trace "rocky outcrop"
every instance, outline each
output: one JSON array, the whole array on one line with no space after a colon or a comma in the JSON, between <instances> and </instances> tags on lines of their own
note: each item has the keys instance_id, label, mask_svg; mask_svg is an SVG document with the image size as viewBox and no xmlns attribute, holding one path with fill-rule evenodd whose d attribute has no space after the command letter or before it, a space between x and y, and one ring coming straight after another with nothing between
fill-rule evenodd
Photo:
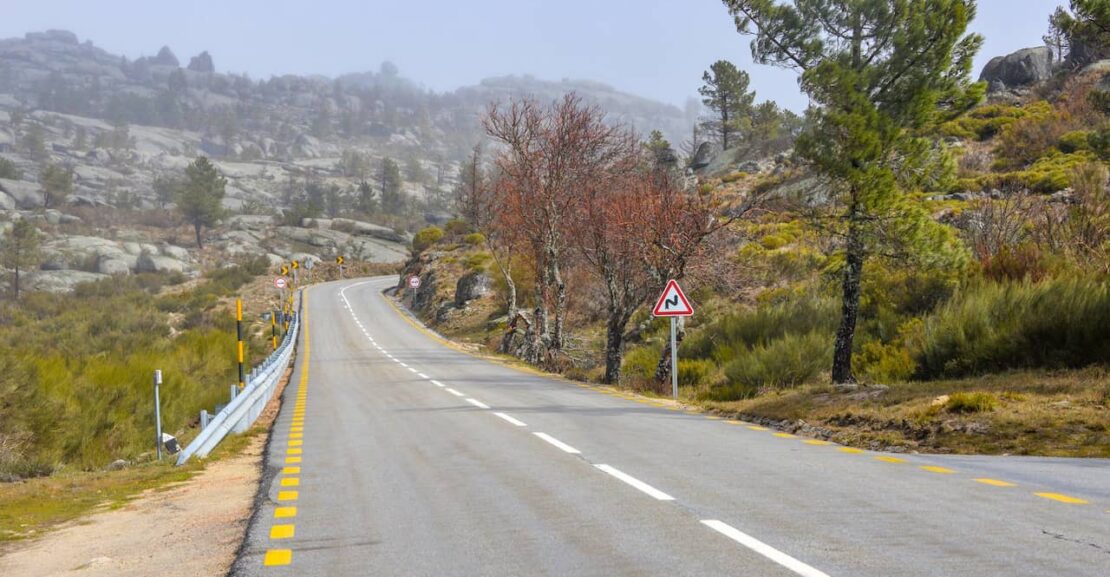
<instances>
[{"instance_id":1,"label":"rocky outcrop","mask_svg":"<svg viewBox=\"0 0 1110 577\"><path fill-rule=\"evenodd\" d=\"M5 179L0 179L0 192L11 198L14 202L16 208L27 210L39 208L43 207L43 196L39 185L31 182Z\"/></svg>"},{"instance_id":2,"label":"rocky outcrop","mask_svg":"<svg viewBox=\"0 0 1110 577\"><path fill-rule=\"evenodd\" d=\"M196 56L191 58L190 62L187 68L191 71L201 73L214 73L215 71L213 59L207 51L204 51Z\"/></svg>"},{"instance_id":3,"label":"rocky outcrop","mask_svg":"<svg viewBox=\"0 0 1110 577\"><path fill-rule=\"evenodd\" d=\"M473 271L460 277L456 284L454 303L456 307L463 307L468 302L490 294L492 290L491 278L483 272L477 271Z\"/></svg>"},{"instance_id":4,"label":"rocky outcrop","mask_svg":"<svg viewBox=\"0 0 1110 577\"><path fill-rule=\"evenodd\" d=\"M37 271L29 274L26 287L30 290L57 293L71 292L79 284L98 281L109 277L107 275L75 270L59 270L55 271Z\"/></svg>"},{"instance_id":5,"label":"rocky outcrop","mask_svg":"<svg viewBox=\"0 0 1110 577\"><path fill-rule=\"evenodd\" d=\"M1052 50L1045 46L1040 47L1026 48L1005 56L995 57L985 66L980 76L980 81L988 82L988 90L993 93L1000 92L1010 89L1028 87L1044 81L1051 77L1054 71L1054 67Z\"/></svg>"},{"instance_id":6,"label":"rocky outcrop","mask_svg":"<svg viewBox=\"0 0 1110 577\"><path fill-rule=\"evenodd\" d=\"M138 256L136 266L136 272L180 273L185 272L188 268L187 264L172 257L155 255L148 252L144 252Z\"/></svg>"},{"instance_id":7,"label":"rocky outcrop","mask_svg":"<svg viewBox=\"0 0 1110 577\"><path fill-rule=\"evenodd\" d=\"M699 170L708 167L714 156L714 150L712 144L704 141L697 149L693 158L690 164L690 168L694 170Z\"/></svg>"}]
</instances>

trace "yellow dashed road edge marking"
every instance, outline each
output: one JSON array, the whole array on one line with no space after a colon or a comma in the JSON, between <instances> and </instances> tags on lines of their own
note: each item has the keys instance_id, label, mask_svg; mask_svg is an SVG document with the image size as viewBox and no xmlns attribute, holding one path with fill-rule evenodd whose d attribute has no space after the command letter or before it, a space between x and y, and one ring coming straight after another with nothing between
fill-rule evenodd
<instances>
[{"instance_id":1,"label":"yellow dashed road edge marking","mask_svg":"<svg viewBox=\"0 0 1110 577\"><path fill-rule=\"evenodd\" d=\"M284 476L280 481L280 487L299 487L301 470L301 466L288 466L301 464L302 458L303 432L310 362L310 340L307 296L308 288L302 292L303 352L299 385L292 411L287 452L281 472ZM286 566L292 563L292 550L275 548L266 550L263 560L263 566ZM295 538L295 525L291 523L280 523L271 525L270 540L283 540ZM298 509L294 506L287 505L274 508L274 519L291 519L296 517ZM300 493L295 490L280 490L276 500L285 503L297 501Z\"/></svg>"},{"instance_id":2,"label":"yellow dashed road edge marking","mask_svg":"<svg viewBox=\"0 0 1110 577\"><path fill-rule=\"evenodd\" d=\"M1086 500L1058 493L1048 492L1038 492L1034 495L1047 499L1068 504L1077 504L1082 505L1090 503Z\"/></svg>"},{"instance_id":3,"label":"yellow dashed road edge marking","mask_svg":"<svg viewBox=\"0 0 1110 577\"><path fill-rule=\"evenodd\" d=\"M976 478L972 480L980 483L997 487L1013 487L1017 485L1006 481L988 478Z\"/></svg>"}]
</instances>

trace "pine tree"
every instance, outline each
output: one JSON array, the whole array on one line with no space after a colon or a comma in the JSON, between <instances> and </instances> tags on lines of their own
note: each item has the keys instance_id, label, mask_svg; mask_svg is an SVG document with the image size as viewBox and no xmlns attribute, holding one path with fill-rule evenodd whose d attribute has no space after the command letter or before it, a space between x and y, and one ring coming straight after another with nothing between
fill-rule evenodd
<instances>
[{"instance_id":1,"label":"pine tree","mask_svg":"<svg viewBox=\"0 0 1110 577\"><path fill-rule=\"evenodd\" d=\"M400 214L404 208L404 199L402 191L403 182L399 166L391 158L387 157L382 159L379 178L381 201L383 211L389 214Z\"/></svg>"},{"instance_id":2,"label":"pine tree","mask_svg":"<svg viewBox=\"0 0 1110 577\"><path fill-rule=\"evenodd\" d=\"M377 202L374 190L367 181L363 180L358 184L357 197L357 204L359 212L365 215L370 215L377 211Z\"/></svg>"},{"instance_id":3,"label":"pine tree","mask_svg":"<svg viewBox=\"0 0 1110 577\"><path fill-rule=\"evenodd\" d=\"M750 117L755 95L754 91L749 90L750 79L748 73L738 69L731 62L720 60L713 64L710 69L703 74L704 85L698 91L703 97L703 102L714 115L702 123L709 133L716 135L724 150L736 145L742 132L750 125Z\"/></svg>"},{"instance_id":4,"label":"pine tree","mask_svg":"<svg viewBox=\"0 0 1110 577\"><path fill-rule=\"evenodd\" d=\"M0 239L0 263L5 268L12 270L11 290L14 300L18 300L21 292L21 274L35 265L40 257L40 240L38 230L30 220L22 219L15 222L13 227L7 235Z\"/></svg>"},{"instance_id":5,"label":"pine tree","mask_svg":"<svg viewBox=\"0 0 1110 577\"><path fill-rule=\"evenodd\" d=\"M756 62L793 68L801 73L800 86L817 106L797 144L797 153L831 181L844 210L834 222L842 223L845 262L842 272L842 310L834 348L832 379L838 383L853 383L852 350L860 306L860 289L865 260L884 243L896 239L914 253L930 257L946 251L957 252L951 232L937 223L903 191L899 181L902 153L926 150L918 136L930 125L957 116L982 98L985 86L969 81L972 59L982 43L981 36L964 34L975 13L975 0L797 0L783 5L771 0L725 0L740 32L755 35L751 49Z\"/></svg>"},{"instance_id":6,"label":"pine tree","mask_svg":"<svg viewBox=\"0 0 1110 577\"><path fill-rule=\"evenodd\" d=\"M50 208L60 205L73 191L73 170L56 164L50 164L43 169L40 178L40 184L43 194L43 208Z\"/></svg>"},{"instance_id":7,"label":"pine tree","mask_svg":"<svg viewBox=\"0 0 1110 577\"><path fill-rule=\"evenodd\" d=\"M202 228L214 226L225 214L222 204L225 194L226 180L205 156L200 156L186 168L186 182L179 188L176 200L177 206L187 221L193 225L198 248L203 249Z\"/></svg>"}]
</instances>

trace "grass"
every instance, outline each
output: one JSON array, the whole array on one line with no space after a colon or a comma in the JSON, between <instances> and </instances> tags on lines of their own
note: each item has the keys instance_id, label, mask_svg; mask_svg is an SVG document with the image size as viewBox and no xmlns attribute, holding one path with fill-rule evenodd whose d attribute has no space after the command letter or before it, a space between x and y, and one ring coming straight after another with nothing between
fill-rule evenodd
<instances>
[{"instance_id":1,"label":"grass","mask_svg":"<svg viewBox=\"0 0 1110 577\"><path fill-rule=\"evenodd\" d=\"M168 277L145 275L112 279L79 287L72 295L29 294L16 306L0 307L0 480L12 480L74 470L97 471L118 458L140 463L151 458L153 410L151 379L154 369L163 369L162 408L164 430L185 442L194 434L198 411L226 400L227 386L236 379L234 323L221 297L233 294L254 277L254 263L217 271L196 286L167 294ZM270 348L260 340L248 344L251 352L261 356Z\"/></svg>"},{"instance_id":2,"label":"grass","mask_svg":"<svg viewBox=\"0 0 1110 577\"><path fill-rule=\"evenodd\" d=\"M1105 369L1093 368L1076 371L1025 371L991 375L978 378L906 383L842 393L826 385L810 385L767 393L756 398L725 402L702 401L701 406L722 414L790 422L802 421L828 431L833 441L849 445L875 449L896 447L923 452L967 454L1007 454L1110 458L1110 374Z\"/></svg>"}]
</instances>

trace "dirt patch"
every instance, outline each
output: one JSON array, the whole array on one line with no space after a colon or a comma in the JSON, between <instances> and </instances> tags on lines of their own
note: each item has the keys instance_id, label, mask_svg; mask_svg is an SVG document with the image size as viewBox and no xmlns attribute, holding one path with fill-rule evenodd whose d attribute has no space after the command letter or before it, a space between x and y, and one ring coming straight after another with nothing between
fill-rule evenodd
<instances>
[{"instance_id":1,"label":"dirt patch","mask_svg":"<svg viewBox=\"0 0 1110 577\"><path fill-rule=\"evenodd\" d=\"M260 462L266 436L255 434L241 454L211 464L193 479L179 485L149 490L120 509L99 512L7 553L0 561L0 574L10 577L64 576L105 577L150 576L181 577L224 575L230 566L243 535L260 473Z\"/></svg>"}]
</instances>

